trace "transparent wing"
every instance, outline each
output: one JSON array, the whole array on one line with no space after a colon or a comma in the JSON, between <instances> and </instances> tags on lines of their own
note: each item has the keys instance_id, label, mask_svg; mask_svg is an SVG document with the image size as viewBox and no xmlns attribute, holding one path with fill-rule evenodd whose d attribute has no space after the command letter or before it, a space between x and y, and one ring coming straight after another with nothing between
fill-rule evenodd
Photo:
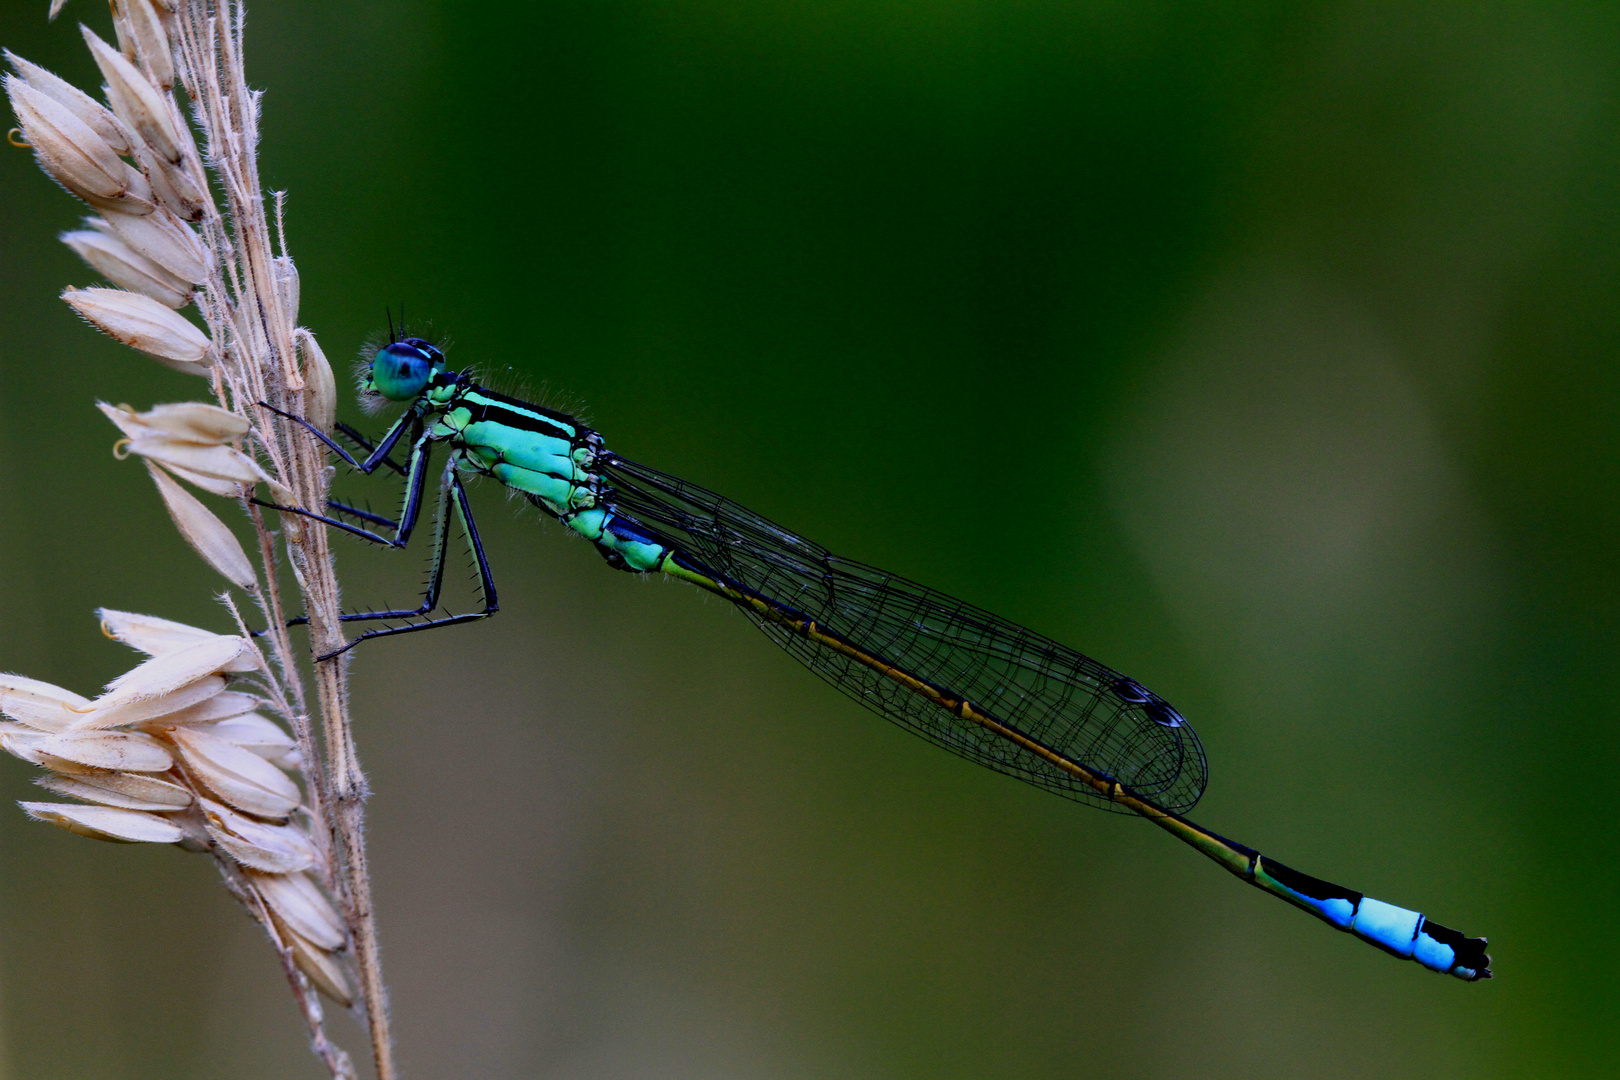
<instances>
[{"instance_id":1,"label":"transparent wing","mask_svg":"<svg viewBox=\"0 0 1620 1080\"><path fill-rule=\"evenodd\" d=\"M1116 779L1137 794L1180 814L1195 805L1205 789L1208 766L1194 730L1170 705L1132 680L1070 648L962 601L875 568L843 558L701 487L613 455L604 461L609 488L605 499L613 508L660 532L678 548L724 578L798 612L889 663L972 705L1090 770ZM1072 799L1118 810L1085 784L1041 756L956 715L867 666L738 605L775 642L850 697L956 754Z\"/></svg>"}]
</instances>

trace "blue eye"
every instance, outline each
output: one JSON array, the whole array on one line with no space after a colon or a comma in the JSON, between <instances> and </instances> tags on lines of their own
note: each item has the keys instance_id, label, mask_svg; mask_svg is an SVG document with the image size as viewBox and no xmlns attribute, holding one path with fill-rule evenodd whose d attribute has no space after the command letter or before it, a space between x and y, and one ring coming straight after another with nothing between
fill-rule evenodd
<instances>
[{"instance_id":1,"label":"blue eye","mask_svg":"<svg viewBox=\"0 0 1620 1080\"><path fill-rule=\"evenodd\" d=\"M433 375L436 364L442 362L442 356L436 348L418 339L405 339L382 348L374 356L371 369L371 388L386 398L395 401L408 401L420 395Z\"/></svg>"}]
</instances>

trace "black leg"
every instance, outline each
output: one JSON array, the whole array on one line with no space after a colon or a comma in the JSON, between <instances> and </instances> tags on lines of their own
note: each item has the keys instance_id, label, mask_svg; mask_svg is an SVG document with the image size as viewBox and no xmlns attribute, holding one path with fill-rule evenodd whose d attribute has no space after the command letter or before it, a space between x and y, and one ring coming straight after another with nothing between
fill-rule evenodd
<instances>
[{"instance_id":1,"label":"black leg","mask_svg":"<svg viewBox=\"0 0 1620 1080\"><path fill-rule=\"evenodd\" d=\"M250 503L266 508L307 518L384 546L398 546L395 541L370 531L349 524L334 518L296 507L291 507L256 498L249 498Z\"/></svg>"},{"instance_id":2,"label":"black leg","mask_svg":"<svg viewBox=\"0 0 1620 1080\"><path fill-rule=\"evenodd\" d=\"M441 511L435 537L433 562L427 589L418 608L342 615L342 621L364 621L394 618L421 618L437 608L445 569L451 508L459 520L478 568L483 607L479 612L446 616L402 626L382 628L363 632L334 652L318 657L318 661L328 660L349 650L364 640L449 626L486 618L500 610L492 574L470 508L469 501L452 459L446 471L446 482L441 491ZM447 499L451 506L443 505Z\"/></svg>"},{"instance_id":3,"label":"black leg","mask_svg":"<svg viewBox=\"0 0 1620 1080\"><path fill-rule=\"evenodd\" d=\"M418 411L413 408L404 413L388 430L364 462L358 461L346 450L328 436L302 418L263 402L258 402L259 406L300 425L318 439L330 450L352 467L368 475L387 460L394 447L409 426L420 422Z\"/></svg>"},{"instance_id":4,"label":"black leg","mask_svg":"<svg viewBox=\"0 0 1620 1080\"><path fill-rule=\"evenodd\" d=\"M327 515L252 498L257 505L305 517L381 545L405 548L420 514L432 442L412 412L400 417L375 447L351 428L337 424L338 431L370 453L362 463L307 421L261 402L261 406L303 426L349 465L367 475L383 464L405 476L407 483L399 522L329 500L328 509L391 530L396 534L390 538ZM432 619L401 626L364 631L339 649L316 658L318 662L334 658L367 639L425 630L483 619L499 611L494 582L463 485L457 471L458 457L454 452L447 463L440 492L440 512L434 539L433 561L427 589L418 608L342 614L339 619L344 622L422 618L437 608L442 584L452 509L459 520L478 568L484 607L478 612ZM410 459L402 468L388 454L411 422L416 426ZM288 620L287 626L307 624L307 615Z\"/></svg>"},{"instance_id":5,"label":"black leg","mask_svg":"<svg viewBox=\"0 0 1620 1080\"><path fill-rule=\"evenodd\" d=\"M394 542L395 546L403 547L408 541L417 522L424 495L426 471L430 459L432 443L428 436L421 436L415 441L408 464L406 476L406 489ZM448 465L449 471L453 472L457 457L456 452L451 452Z\"/></svg>"},{"instance_id":6,"label":"black leg","mask_svg":"<svg viewBox=\"0 0 1620 1080\"><path fill-rule=\"evenodd\" d=\"M377 515L334 500L328 500L327 508L336 513L397 531L399 524L396 520ZM375 450L375 446L363 435L345 423L337 422L333 428L362 450L369 456ZM390 456L383 459L381 464L402 477L407 476L407 468L398 463Z\"/></svg>"},{"instance_id":7,"label":"black leg","mask_svg":"<svg viewBox=\"0 0 1620 1080\"><path fill-rule=\"evenodd\" d=\"M357 446L361 448L368 456L375 451L375 446L363 435L345 423L339 422L334 424L334 429L343 435ZM402 476L406 475L406 469L389 457L384 457L381 463L392 471Z\"/></svg>"},{"instance_id":8,"label":"black leg","mask_svg":"<svg viewBox=\"0 0 1620 1080\"><path fill-rule=\"evenodd\" d=\"M453 471L453 460L439 495L440 511L433 544L434 553L428 588L423 602L418 608L342 614L339 621L362 621L392 618L404 618L424 615L435 608L442 583L444 557L450 518L444 511ZM336 519L297 508L252 499L258 505L309 518L372 541L392 547L403 546L369 531L355 527ZM394 522L337 504L338 509L360 515L396 530L398 526ZM308 624L307 615L287 620L287 627ZM486 583L488 579L487 566L480 569ZM475 550L481 556L482 550L480 544Z\"/></svg>"},{"instance_id":9,"label":"black leg","mask_svg":"<svg viewBox=\"0 0 1620 1080\"><path fill-rule=\"evenodd\" d=\"M331 511L363 521L369 522L393 530L397 530L399 526L395 520L363 510L332 500L327 500L327 508Z\"/></svg>"},{"instance_id":10,"label":"black leg","mask_svg":"<svg viewBox=\"0 0 1620 1080\"><path fill-rule=\"evenodd\" d=\"M340 504L327 504L334 509L394 530L395 535L390 539L372 531L349 524L336 518L297 507L286 506L254 498L249 500L257 505L308 518L375 543L392 547L405 547L418 518L423 495L423 480L431 455L431 441L424 436L414 444L407 474L407 485L399 523Z\"/></svg>"}]
</instances>

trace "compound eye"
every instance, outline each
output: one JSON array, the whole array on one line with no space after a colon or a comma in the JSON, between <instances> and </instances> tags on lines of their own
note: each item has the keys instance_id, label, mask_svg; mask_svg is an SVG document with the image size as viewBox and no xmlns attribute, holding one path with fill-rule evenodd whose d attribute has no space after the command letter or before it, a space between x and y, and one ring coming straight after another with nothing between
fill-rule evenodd
<instances>
[{"instance_id":1,"label":"compound eye","mask_svg":"<svg viewBox=\"0 0 1620 1080\"><path fill-rule=\"evenodd\" d=\"M373 358L371 377L372 388L386 398L396 401L412 400L421 394L432 375L433 361L427 351L407 340L391 344L379 350Z\"/></svg>"},{"instance_id":2,"label":"compound eye","mask_svg":"<svg viewBox=\"0 0 1620 1080\"><path fill-rule=\"evenodd\" d=\"M408 346L427 357L432 366L442 365L444 361L444 356L440 349L428 340L417 337L403 337L397 344Z\"/></svg>"}]
</instances>

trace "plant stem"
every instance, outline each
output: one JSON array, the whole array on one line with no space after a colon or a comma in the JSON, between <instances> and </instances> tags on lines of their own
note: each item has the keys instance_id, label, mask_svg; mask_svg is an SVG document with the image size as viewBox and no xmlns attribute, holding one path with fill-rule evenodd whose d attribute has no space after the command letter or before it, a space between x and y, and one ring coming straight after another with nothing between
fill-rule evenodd
<instances>
[{"instance_id":1,"label":"plant stem","mask_svg":"<svg viewBox=\"0 0 1620 1080\"><path fill-rule=\"evenodd\" d=\"M261 445L300 506L323 506L329 477L322 448L302 430L256 406L263 401L295 413L304 412L304 383L295 346L296 310L281 284L256 163L259 97L247 85L242 58L243 5L237 0L188 0L177 12L182 77L204 135L208 163L225 195L226 217L203 221L217 264L198 303L222 352L220 364L236 410L249 416L259 430ZM378 1080L395 1080L385 986L382 977L363 830L367 785L355 752L347 708L346 659L316 664L315 683L325 754L320 754L306 715L295 731L312 775L312 809L330 832L338 889L352 944ZM343 644L339 588L325 529L287 519L282 530L308 618L313 656L333 652ZM252 514L270 586L267 614L280 626L281 606L274 584L273 539L260 515ZM273 632L270 640L290 683L298 681L285 633Z\"/></svg>"}]
</instances>

